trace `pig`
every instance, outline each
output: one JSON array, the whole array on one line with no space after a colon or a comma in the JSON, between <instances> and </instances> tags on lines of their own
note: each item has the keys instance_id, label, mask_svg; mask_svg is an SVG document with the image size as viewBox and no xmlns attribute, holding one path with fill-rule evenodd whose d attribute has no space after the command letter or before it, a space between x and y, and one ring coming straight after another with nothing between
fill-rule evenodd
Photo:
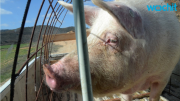
<instances>
[{"instance_id":1,"label":"pig","mask_svg":"<svg viewBox=\"0 0 180 101\"><path fill-rule=\"evenodd\" d=\"M137 91L144 90L150 88L150 101L159 101L160 96L163 90L167 84L171 74L180 57L180 24L174 12L172 11L148 11L147 5L167 5L161 0L119 0L106 2L99 0L91 0L98 7L90 6L84 6L85 20L86 24L90 25L90 34L87 39L88 43L88 51L89 57L91 78L92 82L93 94L94 97L99 97L106 96L114 94L121 93L123 98L127 101L132 101L132 94ZM74 51L65 56L56 63L51 65L45 64L44 63L43 68L45 75L45 81L51 90L58 92L65 90L69 90L74 92L81 93L81 89L77 51L78 50L74 50ZM64 7L72 12L73 12L73 8L72 4L69 4L62 1L57 1Z\"/></svg>"}]
</instances>

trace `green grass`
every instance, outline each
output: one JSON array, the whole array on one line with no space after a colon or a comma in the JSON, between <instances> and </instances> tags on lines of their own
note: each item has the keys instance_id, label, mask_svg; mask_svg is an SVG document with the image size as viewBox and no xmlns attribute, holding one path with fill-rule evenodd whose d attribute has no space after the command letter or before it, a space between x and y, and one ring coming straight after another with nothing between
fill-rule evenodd
<instances>
[{"instance_id":1,"label":"green grass","mask_svg":"<svg viewBox=\"0 0 180 101\"><path fill-rule=\"evenodd\" d=\"M7 49L11 47L11 45L2 45L4 46L0 46L0 49ZM21 44L20 48L21 47L24 47L30 45L28 44ZM13 45L13 48L16 48L16 45Z\"/></svg>"},{"instance_id":2,"label":"green grass","mask_svg":"<svg viewBox=\"0 0 180 101\"><path fill-rule=\"evenodd\" d=\"M1 82L2 84L11 77L12 68L14 60L15 53L16 49L16 45L2 45L4 46L0 46L1 56L0 58L1 62L0 66L1 74ZM21 44L18 57L18 60L16 68L16 72L20 71L19 70L25 62L27 59L27 55L29 48L29 44ZM32 44L31 50L31 54L35 52L36 51L36 47L35 44ZM58 48L62 46L57 45L53 45L53 52L58 51ZM34 57L30 60L31 61ZM38 55L39 57L39 52Z\"/></svg>"},{"instance_id":3,"label":"green grass","mask_svg":"<svg viewBox=\"0 0 180 101\"><path fill-rule=\"evenodd\" d=\"M0 46L1 56L0 58L1 62L1 67L0 65L1 73L1 83L5 81L11 77L12 68L14 60L15 53L16 47L16 45L2 45L4 46ZM29 47L29 44L21 44L18 57L18 61L17 65L16 72L20 69L23 64L27 59L27 55ZM31 53L35 52L36 47L35 49L32 44Z\"/></svg>"}]
</instances>

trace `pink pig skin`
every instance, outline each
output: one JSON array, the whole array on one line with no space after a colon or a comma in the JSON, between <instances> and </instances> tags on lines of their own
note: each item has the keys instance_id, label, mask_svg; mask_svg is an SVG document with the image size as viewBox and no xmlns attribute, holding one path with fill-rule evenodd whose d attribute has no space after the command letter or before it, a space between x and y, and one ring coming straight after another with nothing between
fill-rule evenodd
<instances>
[{"instance_id":1,"label":"pink pig skin","mask_svg":"<svg viewBox=\"0 0 180 101\"><path fill-rule=\"evenodd\" d=\"M180 57L180 25L176 17L174 12L170 11L148 11L147 5L165 5L165 3L160 0L119 0L111 2L105 2L98 0L92 0L92 2L99 7L84 6L86 24L90 26L91 33L88 37L88 45L92 85L94 97L101 97L106 95L110 95L118 93L121 93L126 101L131 101L133 93L140 90L144 90L150 87L150 101L159 101L159 98L169 79L172 72ZM81 90L79 74L79 69L77 51L75 50L64 57L56 63L52 65L45 64L43 67L45 73L46 81L47 85L54 91L69 90L76 92L81 93ZM72 12L73 12L72 5L62 1L58 1L60 4Z\"/></svg>"}]
</instances>

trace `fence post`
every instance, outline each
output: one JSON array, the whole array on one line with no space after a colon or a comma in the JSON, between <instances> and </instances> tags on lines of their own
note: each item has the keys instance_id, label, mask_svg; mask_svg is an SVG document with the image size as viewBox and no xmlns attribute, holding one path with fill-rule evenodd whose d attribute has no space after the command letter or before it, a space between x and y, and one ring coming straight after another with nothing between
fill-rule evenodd
<instances>
[{"instance_id":1,"label":"fence post","mask_svg":"<svg viewBox=\"0 0 180 101\"><path fill-rule=\"evenodd\" d=\"M87 40L85 24L84 9L83 0L73 0L73 8L74 18L75 26L76 40L78 52L79 67L80 75L81 84L82 94L83 101L93 101L92 87L91 82L91 78L89 64L89 58L88 53Z\"/></svg>"}]
</instances>

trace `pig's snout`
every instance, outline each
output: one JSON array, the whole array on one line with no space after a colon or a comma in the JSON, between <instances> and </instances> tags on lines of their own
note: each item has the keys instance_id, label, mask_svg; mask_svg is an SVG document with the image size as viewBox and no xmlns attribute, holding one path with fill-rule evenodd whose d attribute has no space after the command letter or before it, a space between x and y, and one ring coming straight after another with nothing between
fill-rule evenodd
<instances>
[{"instance_id":1,"label":"pig's snout","mask_svg":"<svg viewBox=\"0 0 180 101\"><path fill-rule=\"evenodd\" d=\"M79 76L77 72L76 72L71 69L68 69L71 68L71 66L69 66L69 64L65 63L61 60L56 63L52 65L48 65L48 64L43 65L43 69L45 74L45 81L47 85L48 85L50 89L54 91L67 90L77 88L78 85L79 87L79 79L78 75ZM68 67L67 69L67 64L68 66L69 68Z\"/></svg>"},{"instance_id":2,"label":"pig's snout","mask_svg":"<svg viewBox=\"0 0 180 101\"><path fill-rule=\"evenodd\" d=\"M47 84L50 88L52 90L56 88L56 84L57 84L55 79L55 75L50 65L46 64L42 66L44 67L43 68L45 75L45 79Z\"/></svg>"}]
</instances>

